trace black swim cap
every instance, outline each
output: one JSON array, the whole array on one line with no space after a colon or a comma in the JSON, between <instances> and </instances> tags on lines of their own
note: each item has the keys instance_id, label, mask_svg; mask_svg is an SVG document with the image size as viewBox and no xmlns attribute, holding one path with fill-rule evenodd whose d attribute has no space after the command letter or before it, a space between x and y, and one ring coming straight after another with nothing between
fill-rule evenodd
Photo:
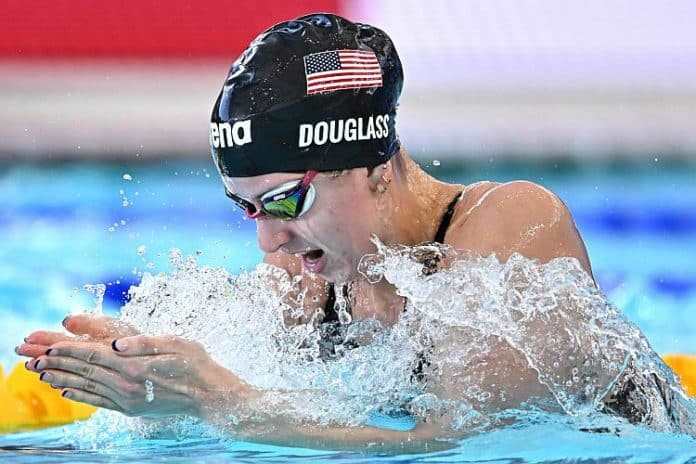
<instances>
[{"instance_id":1,"label":"black swim cap","mask_svg":"<svg viewBox=\"0 0 696 464\"><path fill-rule=\"evenodd\" d=\"M365 24L354 23L333 14L313 14L275 25L258 36L235 62L230 70L212 111L210 130L210 143L212 155L220 172L231 177L246 177L278 172L324 171L376 166L388 160L400 148L395 129L396 108L402 87L403 73L399 58L391 40L383 31Z\"/></svg>"}]
</instances>

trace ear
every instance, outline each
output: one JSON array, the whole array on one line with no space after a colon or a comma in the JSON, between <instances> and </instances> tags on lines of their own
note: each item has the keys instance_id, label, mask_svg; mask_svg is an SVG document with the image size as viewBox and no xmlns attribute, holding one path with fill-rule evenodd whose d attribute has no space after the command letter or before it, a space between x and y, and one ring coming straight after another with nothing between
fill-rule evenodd
<instances>
[{"instance_id":1,"label":"ear","mask_svg":"<svg viewBox=\"0 0 696 464\"><path fill-rule=\"evenodd\" d=\"M387 184L391 181L390 162L388 161L385 163L377 166L371 169L368 168L367 176L368 178L368 184L371 191L376 192L380 191L383 192Z\"/></svg>"}]
</instances>

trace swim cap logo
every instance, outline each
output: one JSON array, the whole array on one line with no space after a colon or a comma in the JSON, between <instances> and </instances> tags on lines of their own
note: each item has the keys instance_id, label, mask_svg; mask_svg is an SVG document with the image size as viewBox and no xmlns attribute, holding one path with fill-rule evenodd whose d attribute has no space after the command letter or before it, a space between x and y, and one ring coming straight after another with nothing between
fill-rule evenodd
<instances>
[{"instance_id":1,"label":"swim cap logo","mask_svg":"<svg viewBox=\"0 0 696 464\"><path fill-rule=\"evenodd\" d=\"M383 138L387 138L389 133L389 114L371 116L367 118L352 118L327 121L322 121L315 124L301 124L299 127L299 133L298 148L306 148L313 144L320 146L328 142L334 143L369 140Z\"/></svg>"},{"instance_id":2,"label":"swim cap logo","mask_svg":"<svg viewBox=\"0 0 696 464\"><path fill-rule=\"evenodd\" d=\"M229 123L210 123L210 144L215 148L224 148L244 145L252 142L251 129L251 120L245 120L241 121L236 121L233 125Z\"/></svg>"}]
</instances>

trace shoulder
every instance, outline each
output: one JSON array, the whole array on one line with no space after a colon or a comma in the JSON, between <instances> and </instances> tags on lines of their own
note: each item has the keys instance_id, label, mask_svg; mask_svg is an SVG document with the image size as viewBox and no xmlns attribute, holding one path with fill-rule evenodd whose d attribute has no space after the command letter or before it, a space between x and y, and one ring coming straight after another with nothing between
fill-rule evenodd
<instances>
[{"instance_id":1,"label":"shoulder","mask_svg":"<svg viewBox=\"0 0 696 464\"><path fill-rule=\"evenodd\" d=\"M562 201L553 193L540 185L527 181L514 181L506 183L480 182L468 187L463 193L463 197L457 207L452 223L451 230L456 231L464 226L471 227L484 227L489 230L503 229L507 226L522 225L533 222L539 225L539 221L549 226L558 222L567 210ZM456 243L461 237L456 234L448 233L448 238Z\"/></svg>"},{"instance_id":2,"label":"shoulder","mask_svg":"<svg viewBox=\"0 0 696 464\"><path fill-rule=\"evenodd\" d=\"M470 251L485 256L495 253L500 260L506 260L511 254L516 253L545 262L557 257L564 256L577 258L589 273L590 268L584 244L577 230L569 210L557 195L540 185L527 181L515 181L502 184L488 184L489 188L477 190L465 191L465 197L457 209L445 242L457 248Z\"/></svg>"}]
</instances>

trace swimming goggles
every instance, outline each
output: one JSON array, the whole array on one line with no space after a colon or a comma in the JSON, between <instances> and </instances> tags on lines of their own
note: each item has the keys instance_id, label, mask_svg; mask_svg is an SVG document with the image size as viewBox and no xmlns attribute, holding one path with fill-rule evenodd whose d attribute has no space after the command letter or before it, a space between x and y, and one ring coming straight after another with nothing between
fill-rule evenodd
<instances>
[{"instance_id":1,"label":"swimming goggles","mask_svg":"<svg viewBox=\"0 0 696 464\"><path fill-rule=\"evenodd\" d=\"M316 196L316 192L314 186L310 183L318 173L317 171L308 171L300 181L291 181L283 184L274 189L263 194L260 198L261 208L257 209L256 205L230 192L225 188L226 195L238 206L243 209L248 218L255 219L267 216L283 220L289 220L297 218L301 216L309 210L313 203Z\"/></svg>"}]
</instances>

